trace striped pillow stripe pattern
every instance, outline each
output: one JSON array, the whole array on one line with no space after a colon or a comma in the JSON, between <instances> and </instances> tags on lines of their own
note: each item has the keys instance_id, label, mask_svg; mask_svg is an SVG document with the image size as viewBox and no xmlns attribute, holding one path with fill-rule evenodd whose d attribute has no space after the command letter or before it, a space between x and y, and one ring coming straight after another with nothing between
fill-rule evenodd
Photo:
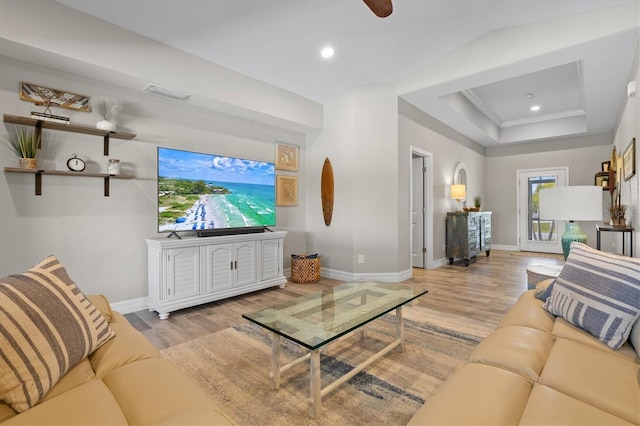
<instances>
[{"instance_id":1,"label":"striped pillow stripe pattern","mask_svg":"<svg viewBox=\"0 0 640 426\"><path fill-rule=\"evenodd\" d=\"M633 326L640 316L640 259L601 252L581 243L573 242L566 263L555 282L550 296L543 307L551 313L561 317L572 324L585 330L613 349L618 349L626 342Z\"/></svg>"},{"instance_id":2,"label":"striped pillow stripe pattern","mask_svg":"<svg viewBox=\"0 0 640 426\"><path fill-rule=\"evenodd\" d=\"M51 255L23 274L10 276L0 279L0 399L11 406L17 413L36 405L64 374L114 335L108 323L99 311L85 296L70 278L62 264Z\"/></svg>"}]
</instances>

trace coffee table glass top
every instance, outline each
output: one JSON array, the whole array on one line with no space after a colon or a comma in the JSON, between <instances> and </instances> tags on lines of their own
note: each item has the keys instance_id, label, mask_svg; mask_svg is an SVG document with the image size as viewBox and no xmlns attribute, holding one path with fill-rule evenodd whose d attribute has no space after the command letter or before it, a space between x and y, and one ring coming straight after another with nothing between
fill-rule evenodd
<instances>
[{"instance_id":1,"label":"coffee table glass top","mask_svg":"<svg viewBox=\"0 0 640 426\"><path fill-rule=\"evenodd\" d=\"M366 282L367 283L351 283L343 284L242 315L246 319L300 344L309 349L314 350L347 333L397 308L428 292L423 286L416 285Z\"/></svg>"}]
</instances>

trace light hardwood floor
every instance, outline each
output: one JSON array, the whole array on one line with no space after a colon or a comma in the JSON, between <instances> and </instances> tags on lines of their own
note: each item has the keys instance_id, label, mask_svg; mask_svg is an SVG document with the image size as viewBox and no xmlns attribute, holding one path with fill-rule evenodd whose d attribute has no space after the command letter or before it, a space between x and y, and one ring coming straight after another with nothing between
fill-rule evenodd
<instances>
[{"instance_id":1,"label":"light hardwood floor","mask_svg":"<svg viewBox=\"0 0 640 426\"><path fill-rule=\"evenodd\" d=\"M468 268L459 262L433 270L413 269L413 278L404 282L424 284L430 292L418 299L417 304L437 311L458 314L497 324L522 292L527 289L526 267L533 265L564 265L563 255L522 252L513 252L493 250L487 258L483 252ZM241 315L262 307L335 285L341 282L321 277L320 282L312 284L298 284L289 282L284 290L277 287L181 310L171 314L168 320L160 320L155 312L141 311L125 315L127 319L155 345L160 349L176 345L245 322Z\"/></svg>"}]
</instances>

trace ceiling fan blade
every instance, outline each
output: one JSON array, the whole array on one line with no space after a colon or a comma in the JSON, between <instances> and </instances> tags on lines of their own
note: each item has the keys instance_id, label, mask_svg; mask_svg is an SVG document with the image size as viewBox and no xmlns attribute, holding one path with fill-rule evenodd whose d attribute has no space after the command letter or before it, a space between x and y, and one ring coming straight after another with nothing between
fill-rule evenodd
<instances>
[{"instance_id":1,"label":"ceiling fan blade","mask_svg":"<svg viewBox=\"0 0 640 426\"><path fill-rule=\"evenodd\" d=\"M388 17L392 13L393 9L391 0L363 0L365 3L371 10L375 15L381 18Z\"/></svg>"}]
</instances>

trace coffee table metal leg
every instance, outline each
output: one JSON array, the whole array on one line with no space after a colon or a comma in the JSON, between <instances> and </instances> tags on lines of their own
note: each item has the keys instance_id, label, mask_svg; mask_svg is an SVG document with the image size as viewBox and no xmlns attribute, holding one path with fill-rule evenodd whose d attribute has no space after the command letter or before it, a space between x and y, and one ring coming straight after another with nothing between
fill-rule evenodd
<instances>
[{"instance_id":1,"label":"coffee table metal leg","mask_svg":"<svg viewBox=\"0 0 640 426\"><path fill-rule=\"evenodd\" d=\"M279 389L280 381L280 358L281 336L277 334L272 332L272 354L270 367L270 371L271 385L273 390Z\"/></svg>"},{"instance_id":2,"label":"coffee table metal leg","mask_svg":"<svg viewBox=\"0 0 640 426\"><path fill-rule=\"evenodd\" d=\"M309 409L309 413L310 417L316 419L320 417L322 405L322 398L320 366L320 353L319 349L311 351L310 364L310 386Z\"/></svg>"},{"instance_id":3,"label":"coffee table metal leg","mask_svg":"<svg viewBox=\"0 0 640 426\"><path fill-rule=\"evenodd\" d=\"M396 308L396 335L399 342L399 350L401 353L405 351L404 336L403 317L403 313L402 306Z\"/></svg>"}]
</instances>

